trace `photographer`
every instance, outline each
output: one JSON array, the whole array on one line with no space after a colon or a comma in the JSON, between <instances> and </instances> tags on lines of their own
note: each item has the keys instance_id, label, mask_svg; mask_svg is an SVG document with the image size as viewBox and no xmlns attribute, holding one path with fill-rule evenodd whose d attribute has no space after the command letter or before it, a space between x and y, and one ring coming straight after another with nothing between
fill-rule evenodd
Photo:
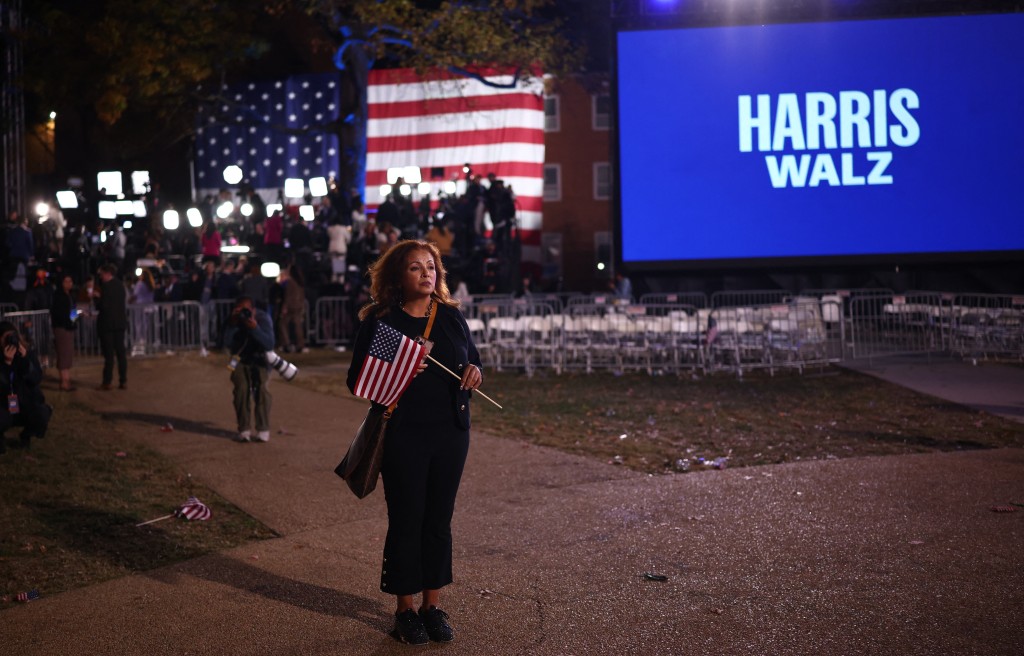
<instances>
[{"instance_id":1,"label":"photographer","mask_svg":"<svg viewBox=\"0 0 1024 656\"><path fill-rule=\"evenodd\" d=\"M267 389L269 368L266 353L274 348L273 327L271 319L264 311L255 308L252 299L247 296L241 296L235 302L224 336L224 342L231 354L229 366L233 388L233 401L237 419L238 433L237 440L242 442L255 441L265 442L269 440L269 417L271 397ZM253 414L255 414L255 435L250 428Z\"/></svg>"},{"instance_id":2,"label":"photographer","mask_svg":"<svg viewBox=\"0 0 1024 656\"><path fill-rule=\"evenodd\" d=\"M7 450L3 433L12 426L22 426L21 445L28 448L32 437L44 438L53 409L46 404L40 386L42 371L37 355L19 335L16 327L8 322L0 322L0 345L2 349L2 359L0 363L0 394L5 400L0 416L0 454Z\"/></svg>"}]
</instances>

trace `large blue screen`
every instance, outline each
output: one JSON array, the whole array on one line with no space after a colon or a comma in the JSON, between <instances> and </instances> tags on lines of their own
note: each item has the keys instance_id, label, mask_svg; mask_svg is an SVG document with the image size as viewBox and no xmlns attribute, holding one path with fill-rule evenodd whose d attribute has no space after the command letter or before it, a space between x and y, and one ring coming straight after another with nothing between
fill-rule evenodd
<instances>
[{"instance_id":1,"label":"large blue screen","mask_svg":"<svg viewBox=\"0 0 1024 656\"><path fill-rule=\"evenodd\" d=\"M901 254L942 254L1024 250L1024 13L820 23L636 31L618 33L618 124L622 259L625 263Z\"/></svg>"}]
</instances>

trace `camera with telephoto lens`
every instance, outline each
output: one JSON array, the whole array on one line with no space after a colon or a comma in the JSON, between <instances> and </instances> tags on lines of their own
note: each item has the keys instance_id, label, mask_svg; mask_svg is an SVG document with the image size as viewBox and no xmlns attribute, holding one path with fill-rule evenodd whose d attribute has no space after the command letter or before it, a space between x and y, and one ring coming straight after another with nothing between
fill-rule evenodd
<instances>
[{"instance_id":1,"label":"camera with telephoto lens","mask_svg":"<svg viewBox=\"0 0 1024 656\"><path fill-rule=\"evenodd\" d=\"M270 366L279 373L282 378L287 381L293 380L297 374L298 368L293 364L285 360L273 351L266 351L266 357L267 361Z\"/></svg>"},{"instance_id":2,"label":"camera with telephoto lens","mask_svg":"<svg viewBox=\"0 0 1024 656\"><path fill-rule=\"evenodd\" d=\"M20 344L18 333L13 331L6 334L3 339L3 347L12 346L10 347L18 348Z\"/></svg>"},{"instance_id":3,"label":"camera with telephoto lens","mask_svg":"<svg viewBox=\"0 0 1024 656\"><path fill-rule=\"evenodd\" d=\"M251 309L246 307L242 307L239 311L237 316L240 322L246 322L253 318L253 313Z\"/></svg>"}]
</instances>

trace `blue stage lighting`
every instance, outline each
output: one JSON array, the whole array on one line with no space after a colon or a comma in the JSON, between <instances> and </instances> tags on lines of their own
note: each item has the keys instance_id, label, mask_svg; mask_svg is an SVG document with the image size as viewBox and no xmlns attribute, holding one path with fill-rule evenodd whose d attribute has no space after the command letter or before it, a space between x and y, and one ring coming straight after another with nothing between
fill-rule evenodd
<instances>
[{"instance_id":1,"label":"blue stage lighting","mask_svg":"<svg viewBox=\"0 0 1024 656\"><path fill-rule=\"evenodd\" d=\"M650 14L660 14L662 15L676 13L681 7L683 3L682 0L643 0L645 13Z\"/></svg>"}]
</instances>

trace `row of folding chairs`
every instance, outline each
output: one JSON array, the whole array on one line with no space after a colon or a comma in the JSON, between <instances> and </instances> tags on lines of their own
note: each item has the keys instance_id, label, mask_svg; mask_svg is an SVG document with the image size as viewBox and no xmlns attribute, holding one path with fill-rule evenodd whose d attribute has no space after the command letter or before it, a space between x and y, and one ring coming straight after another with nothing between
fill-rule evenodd
<instances>
[{"instance_id":1,"label":"row of folding chairs","mask_svg":"<svg viewBox=\"0 0 1024 656\"><path fill-rule=\"evenodd\" d=\"M531 373L539 369L593 371L598 370L664 372L731 370L739 373L751 368L803 367L837 361L842 355L842 307L837 303L811 298L796 298L787 303L735 308L701 308L679 303L616 305L597 303L572 302L561 312L553 305L518 299L491 299L464 307L473 337L487 364L499 370L512 369Z\"/></svg>"}]
</instances>

